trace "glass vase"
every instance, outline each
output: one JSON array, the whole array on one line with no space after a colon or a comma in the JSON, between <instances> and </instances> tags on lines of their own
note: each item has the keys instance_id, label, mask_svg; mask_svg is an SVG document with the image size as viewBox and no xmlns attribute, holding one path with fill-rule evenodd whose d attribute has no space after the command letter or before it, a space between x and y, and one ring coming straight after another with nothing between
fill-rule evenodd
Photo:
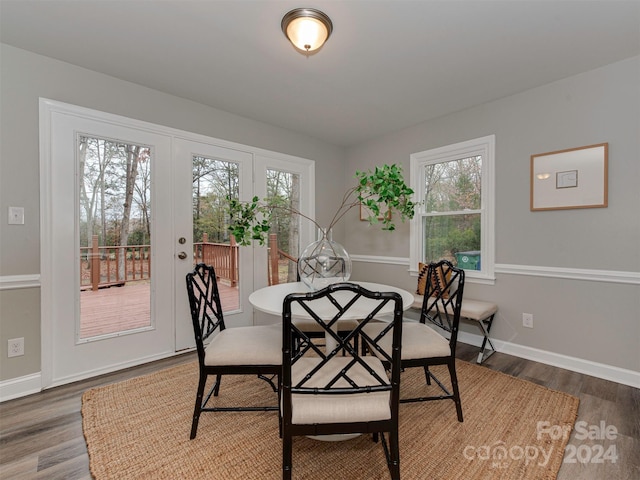
<instances>
[{"instance_id":1,"label":"glass vase","mask_svg":"<svg viewBox=\"0 0 640 480\"><path fill-rule=\"evenodd\" d=\"M298 271L301 281L312 290L318 290L334 283L348 281L350 277L352 268L352 263L348 253L343 246L332 239L332 230L318 228L318 239L306 247L299 258L298 265Z\"/></svg>"}]
</instances>

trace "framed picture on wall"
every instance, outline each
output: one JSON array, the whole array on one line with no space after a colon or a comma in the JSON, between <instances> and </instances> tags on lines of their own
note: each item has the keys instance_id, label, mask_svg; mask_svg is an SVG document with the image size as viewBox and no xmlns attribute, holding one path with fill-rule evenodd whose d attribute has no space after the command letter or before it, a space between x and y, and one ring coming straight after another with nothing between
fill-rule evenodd
<instances>
[{"instance_id":1,"label":"framed picture on wall","mask_svg":"<svg viewBox=\"0 0 640 480\"><path fill-rule=\"evenodd\" d=\"M588 208L600 208L607 207L608 201L608 143L594 145L540 154L532 155L530 162L530 211Z\"/></svg>"}]
</instances>

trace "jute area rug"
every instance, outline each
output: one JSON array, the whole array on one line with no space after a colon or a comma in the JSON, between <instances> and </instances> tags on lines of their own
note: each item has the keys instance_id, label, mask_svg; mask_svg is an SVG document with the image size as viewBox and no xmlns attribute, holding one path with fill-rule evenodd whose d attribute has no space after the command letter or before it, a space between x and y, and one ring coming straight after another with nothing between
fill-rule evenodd
<instances>
[{"instance_id":1,"label":"jute area rug","mask_svg":"<svg viewBox=\"0 0 640 480\"><path fill-rule=\"evenodd\" d=\"M180 366L85 392L82 405L83 427L90 459L90 469L95 479L225 479L260 480L281 478L281 441L279 437L277 412L202 413L196 439L188 440L197 381L197 363ZM577 416L578 398L459 360L457 365L464 417L464 423L458 423L453 402L448 400L400 405L401 476L405 480L438 479L490 480L497 479L555 479L562 462L565 445ZM325 442L302 437L294 439L293 478L298 479L388 479L389 475L382 446L372 442L370 435L363 435L355 439L339 442ZM254 377L224 377L218 404L276 405L276 395L266 383ZM413 367L402 374L402 396L410 396L427 390L421 370ZM446 370L435 368L440 379L448 378Z\"/></svg>"}]
</instances>

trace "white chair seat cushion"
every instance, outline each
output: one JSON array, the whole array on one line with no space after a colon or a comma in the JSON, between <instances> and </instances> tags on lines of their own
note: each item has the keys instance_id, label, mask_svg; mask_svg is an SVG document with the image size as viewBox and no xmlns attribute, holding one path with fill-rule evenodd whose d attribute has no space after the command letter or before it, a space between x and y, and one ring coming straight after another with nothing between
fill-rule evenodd
<instances>
[{"instance_id":1,"label":"white chair seat cushion","mask_svg":"<svg viewBox=\"0 0 640 480\"><path fill-rule=\"evenodd\" d=\"M488 302L470 299L462 299L461 316L470 319L478 321L486 319L497 312L497 304Z\"/></svg>"},{"instance_id":2,"label":"white chair seat cushion","mask_svg":"<svg viewBox=\"0 0 640 480\"><path fill-rule=\"evenodd\" d=\"M403 322L402 329L401 358L404 360L450 356L451 352L449 342L446 338L441 335L432 328L419 322ZM362 330L373 339L384 329L387 324L380 322L367 324ZM386 353L391 353L391 335L387 334L378 343Z\"/></svg>"},{"instance_id":3,"label":"white chair seat cushion","mask_svg":"<svg viewBox=\"0 0 640 480\"><path fill-rule=\"evenodd\" d=\"M353 394L292 394L292 424L303 424L350 423L354 422L384 420L391 418L390 401L390 391ZM303 385L307 387L323 387L341 370L351 361L353 357L335 357ZM381 384L365 368L358 364L351 367L348 371L348 376L360 386L372 386ZM305 375L319 363L319 358L302 358L292 366L292 385L296 385ZM388 379L387 373L379 359L373 356L362 357L369 366L383 379ZM335 387L350 387L349 383L343 379L336 381Z\"/></svg>"},{"instance_id":4,"label":"white chair seat cushion","mask_svg":"<svg viewBox=\"0 0 640 480\"><path fill-rule=\"evenodd\" d=\"M465 298L464 297L461 307L461 317L477 321L485 320L497 312L497 304L489 302ZM421 309L423 302L423 296L414 295L415 300L411 308ZM453 309L448 309L450 310L446 313L453 314ZM429 302L432 302L431 297Z\"/></svg>"},{"instance_id":5,"label":"white chair seat cushion","mask_svg":"<svg viewBox=\"0 0 640 480\"><path fill-rule=\"evenodd\" d=\"M282 365L282 330L281 323L267 326L254 326L227 328L218 333L210 342L205 349L205 366L252 365Z\"/></svg>"},{"instance_id":6,"label":"white chair seat cushion","mask_svg":"<svg viewBox=\"0 0 640 480\"><path fill-rule=\"evenodd\" d=\"M317 322L312 319L304 319L296 318L291 321L303 332L307 332L320 333L326 331ZM338 331L351 331L355 329L358 325L358 320L338 320L337 324L338 328Z\"/></svg>"}]
</instances>

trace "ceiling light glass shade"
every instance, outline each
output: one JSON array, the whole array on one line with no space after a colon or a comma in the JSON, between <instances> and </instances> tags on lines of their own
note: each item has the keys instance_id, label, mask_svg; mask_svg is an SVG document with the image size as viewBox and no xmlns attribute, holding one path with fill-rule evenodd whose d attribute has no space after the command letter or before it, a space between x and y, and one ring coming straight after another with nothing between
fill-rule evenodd
<instances>
[{"instance_id":1,"label":"ceiling light glass shade","mask_svg":"<svg viewBox=\"0 0 640 480\"><path fill-rule=\"evenodd\" d=\"M299 8L290 11L283 17L281 25L283 32L295 47L304 52L311 52L317 50L324 44L331 34L333 28L332 23L328 16L322 12L309 8Z\"/></svg>"}]
</instances>

